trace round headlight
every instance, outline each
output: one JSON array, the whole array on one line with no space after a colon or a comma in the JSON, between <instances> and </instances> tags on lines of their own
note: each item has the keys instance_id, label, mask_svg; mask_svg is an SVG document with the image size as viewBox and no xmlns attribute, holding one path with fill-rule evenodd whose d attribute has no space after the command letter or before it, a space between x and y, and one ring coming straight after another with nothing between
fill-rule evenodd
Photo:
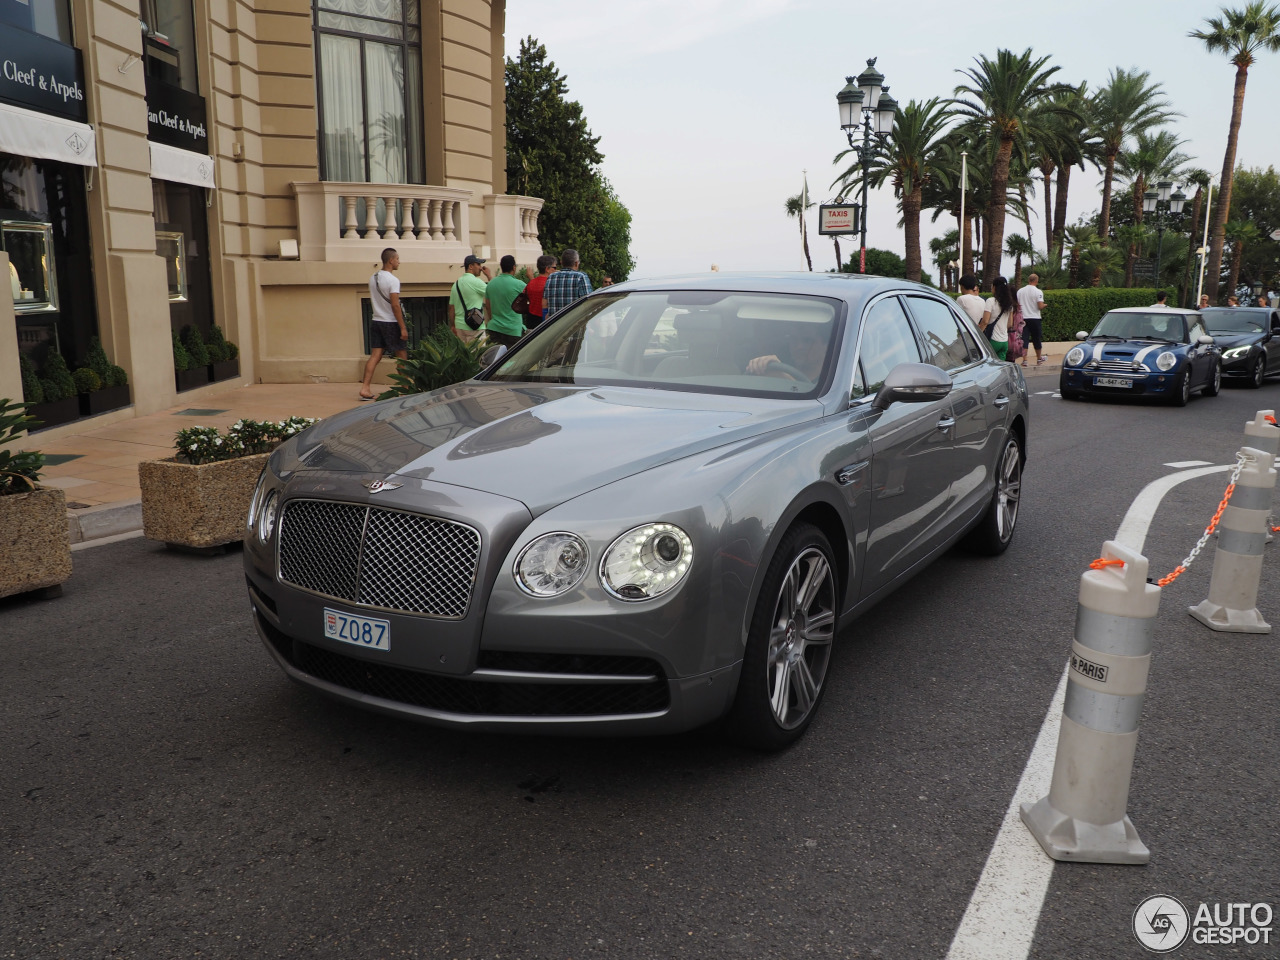
<instances>
[{"instance_id":1,"label":"round headlight","mask_svg":"<svg viewBox=\"0 0 1280 960\"><path fill-rule=\"evenodd\" d=\"M585 541L573 534L562 531L542 535L526 546L517 559L513 571L513 576L520 589L531 596L545 598L558 596L576 587L587 573L589 553Z\"/></svg>"},{"instance_id":2,"label":"round headlight","mask_svg":"<svg viewBox=\"0 0 1280 960\"><path fill-rule=\"evenodd\" d=\"M260 541L267 542L274 534L278 512L279 496L277 491L271 491L266 497L262 505L257 524L257 532Z\"/></svg>"},{"instance_id":3,"label":"round headlight","mask_svg":"<svg viewBox=\"0 0 1280 960\"><path fill-rule=\"evenodd\" d=\"M246 521L247 528L251 530L254 528L257 515L261 502L268 474L265 467L256 485L251 498Z\"/></svg>"},{"instance_id":4,"label":"round headlight","mask_svg":"<svg viewBox=\"0 0 1280 960\"><path fill-rule=\"evenodd\" d=\"M1160 354L1156 360L1156 365L1159 370L1163 372L1167 372L1173 368L1177 363L1177 356L1171 352L1166 351Z\"/></svg>"},{"instance_id":5,"label":"round headlight","mask_svg":"<svg viewBox=\"0 0 1280 960\"><path fill-rule=\"evenodd\" d=\"M1072 348L1067 354L1065 358L1066 364L1070 366L1077 366L1082 363L1085 355L1085 350L1081 347L1077 346Z\"/></svg>"},{"instance_id":6,"label":"round headlight","mask_svg":"<svg viewBox=\"0 0 1280 960\"><path fill-rule=\"evenodd\" d=\"M683 580L689 570L693 556L691 540L682 529L670 523L652 523L633 528L622 535L605 551L600 568L600 579L606 591L616 598L629 601L641 601L655 598L671 590Z\"/></svg>"}]
</instances>

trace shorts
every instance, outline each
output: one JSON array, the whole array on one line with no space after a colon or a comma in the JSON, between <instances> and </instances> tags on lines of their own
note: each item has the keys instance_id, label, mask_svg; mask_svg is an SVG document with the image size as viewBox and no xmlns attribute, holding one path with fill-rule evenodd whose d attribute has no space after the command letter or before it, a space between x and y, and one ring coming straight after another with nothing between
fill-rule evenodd
<instances>
[{"instance_id":1,"label":"shorts","mask_svg":"<svg viewBox=\"0 0 1280 960\"><path fill-rule=\"evenodd\" d=\"M1037 349L1037 351L1042 353L1042 319L1037 317L1024 317L1023 342L1026 346L1034 345Z\"/></svg>"},{"instance_id":2,"label":"shorts","mask_svg":"<svg viewBox=\"0 0 1280 960\"><path fill-rule=\"evenodd\" d=\"M513 346L520 338L520 336L501 333L491 329L486 331L486 336L489 341L509 347Z\"/></svg>"},{"instance_id":3,"label":"shorts","mask_svg":"<svg viewBox=\"0 0 1280 960\"><path fill-rule=\"evenodd\" d=\"M482 330L473 330L466 328L455 326L454 331L457 337L465 343L469 343L474 341L480 337L486 331Z\"/></svg>"},{"instance_id":4,"label":"shorts","mask_svg":"<svg viewBox=\"0 0 1280 960\"><path fill-rule=\"evenodd\" d=\"M381 321L371 321L369 340L371 350L382 349L387 352L392 353L407 349L407 341L400 337L399 324Z\"/></svg>"}]
</instances>

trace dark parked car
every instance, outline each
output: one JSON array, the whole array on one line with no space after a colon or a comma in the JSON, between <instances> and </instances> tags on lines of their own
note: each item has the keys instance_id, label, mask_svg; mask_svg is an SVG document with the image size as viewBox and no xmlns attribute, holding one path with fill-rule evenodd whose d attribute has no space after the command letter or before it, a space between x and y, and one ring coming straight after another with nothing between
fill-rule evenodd
<instances>
[{"instance_id":1,"label":"dark parked car","mask_svg":"<svg viewBox=\"0 0 1280 960\"><path fill-rule=\"evenodd\" d=\"M1105 314L1091 333L1079 332L1076 337L1085 342L1067 351L1060 374L1060 393L1064 399L1079 399L1088 395L1161 398L1184 407L1195 390L1211 397L1219 393L1223 373L1220 349L1206 331L1199 312L1165 307L1118 308Z\"/></svg>"},{"instance_id":2,"label":"dark parked car","mask_svg":"<svg viewBox=\"0 0 1280 960\"><path fill-rule=\"evenodd\" d=\"M1222 351L1223 378L1230 380L1239 380L1254 388L1261 387L1266 377L1280 372L1280 312L1270 307L1228 307L1224 308L1207 308L1200 311L1207 330Z\"/></svg>"},{"instance_id":3,"label":"dark parked car","mask_svg":"<svg viewBox=\"0 0 1280 960\"><path fill-rule=\"evenodd\" d=\"M779 748L802 734L822 699L838 629L961 539L991 555L1008 547L1018 516L1028 417L1026 384L1018 367L996 360L985 339L944 295L905 281L846 275L720 276L620 284L597 291L533 332L477 378L448 388L359 408L317 424L274 452L253 499L244 558L255 622L268 650L290 679L349 703L414 720L459 727L571 733L658 733L689 729L725 717L734 736L763 748Z\"/></svg>"}]
</instances>

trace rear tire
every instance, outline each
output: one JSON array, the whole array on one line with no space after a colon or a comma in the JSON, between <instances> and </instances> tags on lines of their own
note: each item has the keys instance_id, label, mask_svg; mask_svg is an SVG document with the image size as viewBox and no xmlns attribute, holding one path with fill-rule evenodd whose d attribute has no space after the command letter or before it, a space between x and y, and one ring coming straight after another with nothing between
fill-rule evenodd
<instances>
[{"instance_id":1,"label":"rear tire","mask_svg":"<svg viewBox=\"0 0 1280 960\"><path fill-rule=\"evenodd\" d=\"M726 731L735 741L762 751L778 751L799 739L816 713L823 694L834 641L840 597L833 554L824 534L815 526L803 522L787 532L769 563L752 619L735 702L726 720Z\"/></svg>"},{"instance_id":2,"label":"rear tire","mask_svg":"<svg viewBox=\"0 0 1280 960\"><path fill-rule=\"evenodd\" d=\"M995 477L995 487L987 510L982 518L965 539L965 546L974 552L992 556L999 555L1007 549L1013 538L1020 506L1022 463L1021 451L1017 438L1011 435L1007 441L996 464Z\"/></svg>"},{"instance_id":3,"label":"rear tire","mask_svg":"<svg viewBox=\"0 0 1280 960\"><path fill-rule=\"evenodd\" d=\"M1216 363L1212 373L1202 390L1202 394L1207 397L1213 397L1218 395L1221 389L1222 375L1221 363Z\"/></svg>"}]
</instances>

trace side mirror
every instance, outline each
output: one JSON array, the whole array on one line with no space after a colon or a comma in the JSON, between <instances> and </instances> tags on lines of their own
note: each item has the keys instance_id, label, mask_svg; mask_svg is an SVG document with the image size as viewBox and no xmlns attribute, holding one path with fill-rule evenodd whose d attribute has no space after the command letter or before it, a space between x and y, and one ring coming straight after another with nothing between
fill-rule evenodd
<instances>
[{"instance_id":1,"label":"side mirror","mask_svg":"<svg viewBox=\"0 0 1280 960\"><path fill-rule=\"evenodd\" d=\"M895 402L919 403L943 399L951 392L953 384L949 376L936 365L921 363L901 363L891 370L876 395L872 408L878 410L886 409Z\"/></svg>"},{"instance_id":2,"label":"side mirror","mask_svg":"<svg viewBox=\"0 0 1280 960\"><path fill-rule=\"evenodd\" d=\"M484 351L480 359L481 370L486 370L498 362L506 353L508 349L505 344L495 344Z\"/></svg>"},{"instance_id":3,"label":"side mirror","mask_svg":"<svg viewBox=\"0 0 1280 960\"><path fill-rule=\"evenodd\" d=\"M1084 331L1078 331L1075 336L1077 340L1083 341L1088 339L1088 332Z\"/></svg>"},{"instance_id":4,"label":"side mirror","mask_svg":"<svg viewBox=\"0 0 1280 960\"><path fill-rule=\"evenodd\" d=\"M1203 335L1197 338L1197 344L1204 346L1212 346L1215 342L1212 336Z\"/></svg>"}]
</instances>

